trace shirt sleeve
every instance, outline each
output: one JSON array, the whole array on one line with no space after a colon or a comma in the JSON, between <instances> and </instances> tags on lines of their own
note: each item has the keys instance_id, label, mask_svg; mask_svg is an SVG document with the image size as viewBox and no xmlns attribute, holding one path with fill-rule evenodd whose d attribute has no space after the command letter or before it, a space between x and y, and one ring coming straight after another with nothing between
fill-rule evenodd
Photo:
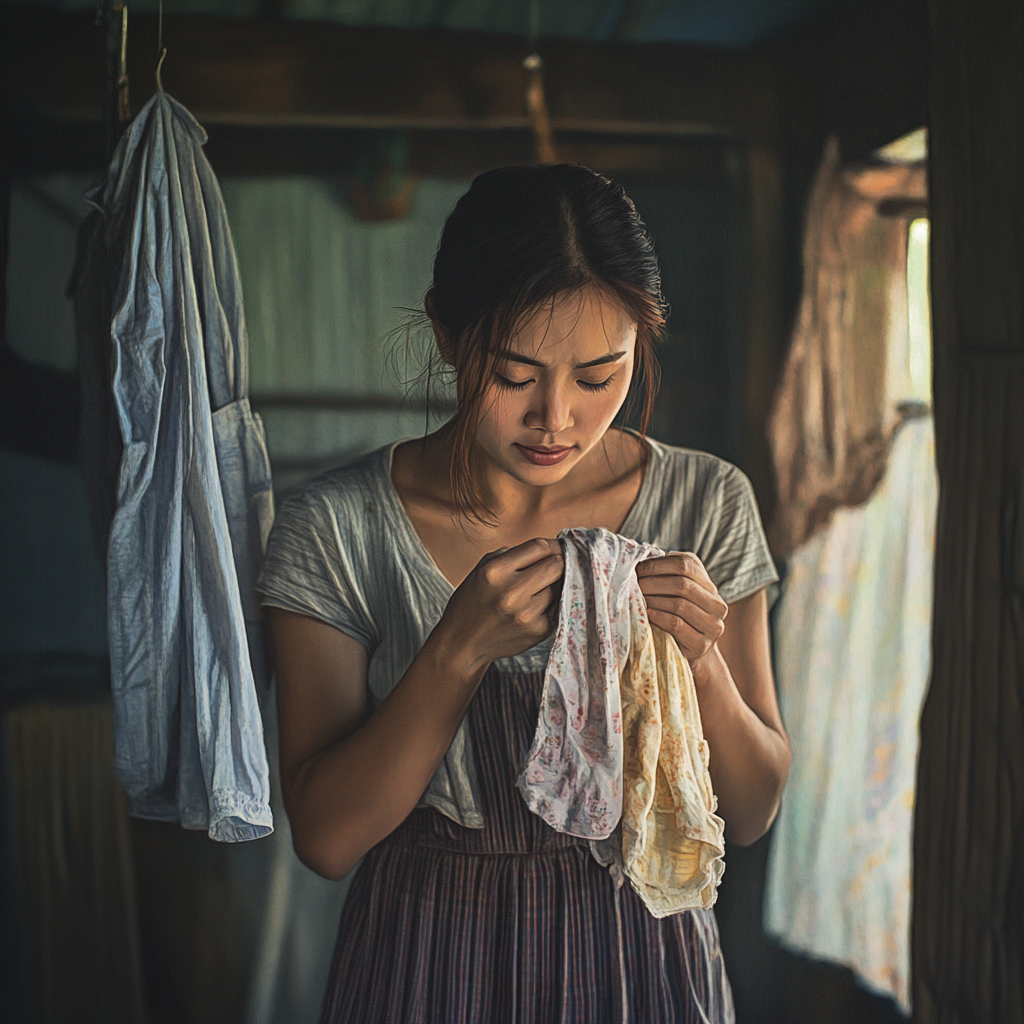
<instances>
[{"instance_id":1,"label":"shirt sleeve","mask_svg":"<svg viewBox=\"0 0 1024 1024\"><path fill-rule=\"evenodd\" d=\"M718 479L704 491L701 525L694 551L700 557L723 599L730 603L751 595L779 578L768 546L751 484L743 472L726 462L720 462Z\"/></svg>"},{"instance_id":2,"label":"shirt sleeve","mask_svg":"<svg viewBox=\"0 0 1024 1024\"><path fill-rule=\"evenodd\" d=\"M380 642L365 588L365 539L357 529L348 528L344 508L332 509L321 495L301 492L282 502L269 537L262 571L257 587L262 606L277 607L323 621L357 640L372 652Z\"/></svg>"}]
</instances>

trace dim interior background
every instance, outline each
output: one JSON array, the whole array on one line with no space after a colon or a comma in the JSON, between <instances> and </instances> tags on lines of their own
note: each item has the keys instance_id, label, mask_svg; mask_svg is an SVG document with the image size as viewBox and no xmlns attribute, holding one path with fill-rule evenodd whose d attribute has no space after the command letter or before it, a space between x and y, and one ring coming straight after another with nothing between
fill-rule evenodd
<instances>
[{"instance_id":1,"label":"dim interior background","mask_svg":"<svg viewBox=\"0 0 1024 1024\"><path fill-rule=\"evenodd\" d=\"M846 152L856 157L924 122L922 5L794 3L734 4L720 17L708 5L621 3L542 5L541 37L698 46L700 60L728 64L747 52L771 85L768 143L727 122L670 136L638 126L612 136L593 126L555 135L561 152L621 179L655 238L672 313L662 351L663 385L651 433L663 441L707 450L739 464L753 477L766 517L774 500L760 431L799 299L802 208L825 137L837 133ZM239 259L249 329L253 404L265 420L278 493L317 472L394 439L422 433L429 414L419 391L406 385L418 366L389 334L422 299L441 224L474 173L498 163L531 161L532 141L525 129L463 131L456 145L440 130L339 128L295 137L212 123L209 155L221 181ZM120 906L129 940L136 914L139 987L114 999L124 1020L315 1020L345 885L320 881L292 859L280 806L273 838L229 849L168 826L132 821L108 854L128 864L135 884ZM101 707L106 679L102 575L90 538L83 489L72 458L5 442L0 452L0 613L5 709L26 713L37 701ZM78 225L88 210L80 198L102 165L95 131L73 155L37 141L33 156L11 161L5 341L54 394L73 395L74 329L67 289ZM732 850L718 911L741 1021L897 1019L895 1007L857 988L848 973L790 956L764 938L760 923L766 841L748 850ZM167 4L168 15L278 16L410 29L523 33L526 22L501 4L297 4L274 9ZM17 930L24 898L36 882L11 857L5 858L5 940L21 981L5 990L14 1013L60 1020L59 1007L39 997L42 959L53 965L73 954ZM5 726L5 817L10 826L18 806L11 779L11 752L33 742L32 722ZM360 188L385 177L401 215L367 220ZM106 743L99 714L90 752L71 750L74 721L54 728L63 758L90 757ZM16 108L18 140L30 137L31 119ZM292 148L291 155L245 155L259 146ZM44 789L48 780L18 778L20 786ZM110 956L131 965L131 943ZM43 821L31 840L53 842Z\"/></svg>"},{"instance_id":2,"label":"dim interior background","mask_svg":"<svg viewBox=\"0 0 1024 1024\"><path fill-rule=\"evenodd\" d=\"M429 284L431 260L444 220L469 180L418 178L408 215L388 223L362 222L352 215L342 178L295 177L221 179L240 267L249 329L253 404L265 420L277 495L315 474L388 442L422 433L429 413L412 380L424 366L422 343L408 354L400 327ZM709 450L735 461L739 458L743 410L743 271L746 258L739 156L730 145L717 145L704 173L690 181L624 180L657 242L673 324L661 351L664 384L652 434L665 441ZM76 467L5 450L0 455L4 547L3 586L4 655L13 662L45 657L55 673L73 668L102 685L105 632L103 575L90 538L84 490ZM72 270L76 230L87 209L80 198L92 180L84 175L55 174L16 181L11 194L8 337L14 351L35 363L70 372L75 366L74 322L65 288ZM271 847L287 840L281 827L272 839L245 847L207 850L190 836L169 840L181 847L176 864L154 848L167 827L133 823L136 845L163 861L152 884L167 891L149 894L142 861L138 861L140 896L159 914L176 913L166 903L187 875L223 860L213 892L198 897L224 903L230 936L241 970L257 953L244 938L260 932L264 889L260 882ZM292 864L309 897L297 926L313 929L311 950L293 933L283 941L299 972L314 971L313 1002L322 987L344 887L323 882ZM195 999L214 1005L231 1002L230 971L221 973L216 997L190 979ZM446 393L434 394L433 424L439 421ZM288 1008L278 1019L297 1020ZM204 917L194 927L210 928Z\"/></svg>"}]
</instances>

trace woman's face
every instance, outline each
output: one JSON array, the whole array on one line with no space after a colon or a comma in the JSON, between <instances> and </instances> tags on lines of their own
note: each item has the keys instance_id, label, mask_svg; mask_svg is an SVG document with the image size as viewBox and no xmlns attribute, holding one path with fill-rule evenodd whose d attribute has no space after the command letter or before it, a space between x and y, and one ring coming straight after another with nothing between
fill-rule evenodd
<instances>
[{"instance_id":1,"label":"woman's face","mask_svg":"<svg viewBox=\"0 0 1024 1024\"><path fill-rule=\"evenodd\" d=\"M558 296L533 314L512 342L509 355L496 366L496 375L485 395L476 440L478 451L497 467L527 485L546 486L562 480L603 437L626 398L633 371L637 326L620 304L595 287Z\"/></svg>"}]
</instances>

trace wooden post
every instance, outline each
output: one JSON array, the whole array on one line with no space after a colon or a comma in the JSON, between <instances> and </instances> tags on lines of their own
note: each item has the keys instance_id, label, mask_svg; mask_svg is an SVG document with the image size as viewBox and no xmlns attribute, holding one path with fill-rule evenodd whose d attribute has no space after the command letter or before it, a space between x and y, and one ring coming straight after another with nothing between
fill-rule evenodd
<instances>
[{"instance_id":1,"label":"wooden post","mask_svg":"<svg viewBox=\"0 0 1024 1024\"><path fill-rule=\"evenodd\" d=\"M750 263L751 267L748 302L749 319L746 374L746 423L743 467L753 483L763 519L769 520L774 512L776 499L775 482L766 424L784 354L785 338L780 325L779 299L782 285L782 170L778 152L769 142L759 141L751 144L747 153Z\"/></svg>"},{"instance_id":2,"label":"wooden post","mask_svg":"<svg viewBox=\"0 0 1024 1024\"><path fill-rule=\"evenodd\" d=\"M931 272L937 462L941 484L936 546L932 681L922 716L914 845L914 915L912 943L914 1016L919 1023L1024 1021L1024 435L1024 5L1018 0L930 0L930 141Z\"/></svg>"}]
</instances>

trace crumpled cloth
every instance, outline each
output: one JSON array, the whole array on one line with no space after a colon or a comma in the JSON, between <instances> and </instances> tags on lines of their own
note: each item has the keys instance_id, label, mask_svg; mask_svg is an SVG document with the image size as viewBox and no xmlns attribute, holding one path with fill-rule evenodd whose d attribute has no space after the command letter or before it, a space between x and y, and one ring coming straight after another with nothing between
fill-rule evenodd
<instances>
[{"instance_id":1,"label":"crumpled cloth","mask_svg":"<svg viewBox=\"0 0 1024 1024\"><path fill-rule=\"evenodd\" d=\"M724 822L714 813L717 805L708 770L710 749L704 740L692 671L671 636L650 624L634 567L641 561L665 554L660 549L604 530L570 529L559 534L566 560L559 620L545 674L536 734L517 784L529 808L556 830L590 840L594 855L620 882L625 876L653 915L660 918L686 909L711 907L724 869Z\"/></svg>"}]
</instances>

